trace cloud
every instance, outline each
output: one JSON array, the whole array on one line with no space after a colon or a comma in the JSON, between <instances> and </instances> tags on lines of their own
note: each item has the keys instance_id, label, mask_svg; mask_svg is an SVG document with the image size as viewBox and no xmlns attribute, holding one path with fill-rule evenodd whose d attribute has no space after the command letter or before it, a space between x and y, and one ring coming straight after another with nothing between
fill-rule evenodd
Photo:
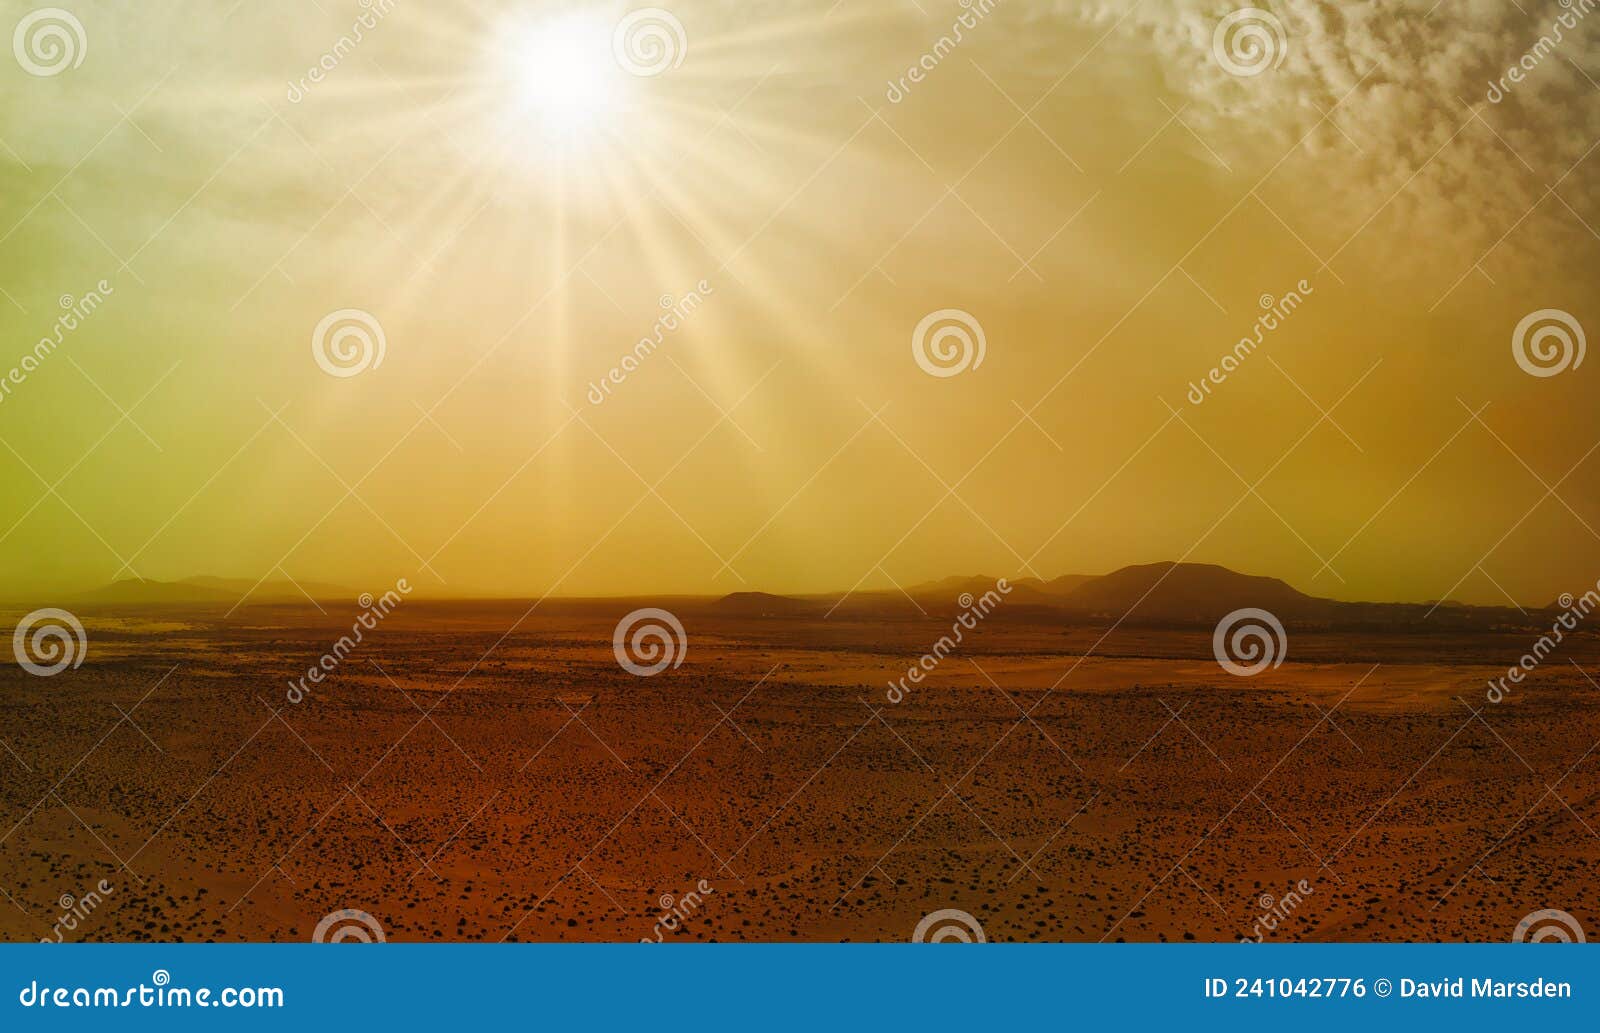
<instances>
[{"instance_id":1,"label":"cloud","mask_svg":"<svg viewBox=\"0 0 1600 1033\"><path fill-rule=\"evenodd\" d=\"M1250 183L1288 154L1297 171L1295 192L1305 200L1300 216L1351 232L1380 210L1436 244L1429 253L1465 248L1475 258L1490 247L1540 250L1535 242L1593 243L1593 237L1562 201L1594 225L1596 182L1580 168L1600 135L1600 90L1591 71L1600 34L1600 8L1591 0L1516 6L1485 0L1445 5L1426 0L1379 0L1352 6L1309 0L1283 0L1269 5L1268 30L1255 41L1282 47L1281 63L1249 76L1232 75L1214 50L1214 34L1229 8L1197 0L1155 4L1059 3L1051 19L1079 19L1110 35L1106 46L1133 47L1153 56L1166 87L1187 104L1183 119L1206 143L1231 159L1239 157ZM1532 61L1524 81L1490 92L1512 66ZM1325 164L1305 177L1307 155ZM1521 219L1523 231L1496 245Z\"/></svg>"}]
</instances>

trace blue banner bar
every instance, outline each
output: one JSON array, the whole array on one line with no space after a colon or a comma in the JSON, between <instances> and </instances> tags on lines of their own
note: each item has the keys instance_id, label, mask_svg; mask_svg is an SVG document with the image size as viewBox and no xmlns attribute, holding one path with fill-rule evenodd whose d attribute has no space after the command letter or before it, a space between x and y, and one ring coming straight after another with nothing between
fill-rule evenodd
<instances>
[{"instance_id":1,"label":"blue banner bar","mask_svg":"<svg viewBox=\"0 0 1600 1033\"><path fill-rule=\"evenodd\" d=\"M497 1019L525 1028L750 1030L883 1029L932 1024L940 1029L1028 1028L1240 1028L1247 1022L1293 1020L1296 1031L1449 1022L1452 1029L1509 1028L1508 1024L1593 1021L1597 996L1595 966L1582 947L1512 945L688 945L650 950L638 945L307 945L162 945L0 946L0 1015L4 1028L281 1028L289 1023L410 1029L428 1024Z\"/></svg>"}]
</instances>

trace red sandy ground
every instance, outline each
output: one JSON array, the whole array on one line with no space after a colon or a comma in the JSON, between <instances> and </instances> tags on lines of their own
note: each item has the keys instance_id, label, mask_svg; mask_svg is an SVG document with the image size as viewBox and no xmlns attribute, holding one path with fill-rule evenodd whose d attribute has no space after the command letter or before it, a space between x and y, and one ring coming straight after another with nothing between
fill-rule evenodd
<instances>
[{"instance_id":1,"label":"red sandy ground","mask_svg":"<svg viewBox=\"0 0 1600 1033\"><path fill-rule=\"evenodd\" d=\"M612 656L611 631L629 605L557 617L535 614L490 652L525 607L405 605L304 703L285 701L286 682L329 648L350 620L273 607L145 621L86 616L92 647L83 667L43 680L8 664L0 674L0 934L11 940L51 936L63 894L80 897L106 879L115 889L67 938L90 940L307 940L323 915L348 907L371 913L392 940L636 940L653 936L663 897L713 887L667 940L908 940L922 915L949 907L972 913L990 940L1235 940L1302 879L1311 889L1270 936L1285 940L1508 940L1522 915L1558 907L1600 930L1594 863L1600 858L1600 690L1582 670L1600 673L1595 639L1573 638L1507 703L1486 704L1484 685L1531 645L1525 632L1475 636L1291 634L1288 663L1250 680L1227 676L1210 657L1209 631L1120 630L1082 661L1101 629L989 623L903 703L888 705L883 690L949 626L947 621L722 620L689 614L687 662L650 679L625 674Z\"/></svg>"}]
</instances>

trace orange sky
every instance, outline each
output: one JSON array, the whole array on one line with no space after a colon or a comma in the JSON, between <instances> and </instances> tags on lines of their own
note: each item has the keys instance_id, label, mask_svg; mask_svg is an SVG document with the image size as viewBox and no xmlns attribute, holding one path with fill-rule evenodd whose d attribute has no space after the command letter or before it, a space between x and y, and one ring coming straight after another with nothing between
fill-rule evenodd
<instances>
[{"instance_id":1,"label":"orange sky","mask_svg":"<svg viewBox=\"0 0 1600 1033\"><path fill-rule=\"evenodd\" d=\"M1227 5L1047 3L849 5L683 2L649 23L668 60L612 51L628 6L475 2L208 6L172 12L79 4L82 63L45 75L0 62L0 281L1 379L93 293L104 301L0 395L0 595L44 599L124 577L283 576L373 589L403 577L434 595L804 591L905 584L959 572L1056 576L1166 558L1216 562L1340 598L1542 602L1600 575L1600 464L1592 362L1536 377L1517 364L1512 338L1523 317L1548 308L1596 329L1598 15L1542 49L1560 6L1274 3L1259 74L1235 74L1213 44ZM383 329L383 361L352 376L330 376L312 353L318 323L341 309L365 312ZM983 329L983 362L949 377L926 373L912 349L918 324L943 309L965 312ZM1197 405L1187 395L1301 282L1303 302ZM589 396L644 336L647 356L595 404ZM1489 88L1528 54L1533 66L1494 103Z\"/></svg>"}]
</instances>

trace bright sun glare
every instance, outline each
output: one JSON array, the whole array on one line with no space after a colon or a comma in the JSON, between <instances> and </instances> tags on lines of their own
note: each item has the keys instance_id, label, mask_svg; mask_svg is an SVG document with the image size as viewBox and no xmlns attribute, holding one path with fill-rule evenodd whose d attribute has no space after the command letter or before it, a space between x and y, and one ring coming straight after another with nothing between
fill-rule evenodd
<instances>
[{"instance_id":1,"label":"bright sun glare","mask_svg":"<svg viewBox=\"0 0 1600 1033\"><path fill-rule=\"evenodd\" d=\"M545 130L568 137L603 130L617 108L619 70L611 57L608 28L605 24L578 14L521 27L508 34L503 57L506 67L506 76L514 94L513 101L521 114L537 120Z\"/></svg>"}]
</instances>

